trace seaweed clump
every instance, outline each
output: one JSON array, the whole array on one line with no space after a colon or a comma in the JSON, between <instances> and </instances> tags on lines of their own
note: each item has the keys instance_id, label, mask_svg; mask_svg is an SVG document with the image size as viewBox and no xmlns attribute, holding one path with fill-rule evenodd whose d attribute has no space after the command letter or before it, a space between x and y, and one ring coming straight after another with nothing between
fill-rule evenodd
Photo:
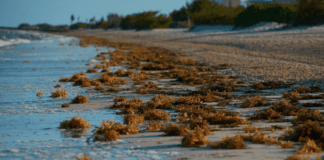
<instances>
[{"instance_id":1,"label":"seaweed clump","mask_svg":"<svg viewBox=\"0 0 324 160\"><path fill-rule=\"evenodd\" d=\"M91 80L86 77L81 77L79 78L74 80L75 83L74 84L75 86L80 85L82 87L91 87Z\"/></svg>"},{"instance_id":2,"label":"seaweed clump","mask_svg":"<svg viewBox=\"0 0 324 160\"><path fill-rule=\"evenodd\" d=\"M318 109L314 111L312 110L306 111L299 113L296 119L294 119L293 124L296 125L299 123L304 123L308 121L308 120L312 121L323 122L324 120L323 114L321 113L320 113L319 109Z\"/></svg>"},{"instance_id":3,"label":"seaweed clump","mask_svg":"<svg viewBox=\"0 0 324 160\"><path fill-rule=\"evenodd\" d=\"M88 68L87 71L87 73L96 73L97 71L97 69L93 68L94 69Z\"/></svg>"},{"instance_id":4,"label":"seaweed clump","mask_svg":"<svg viewBox=\"0 0 324 160\"><path fill-rule=\"evenodd\" d=\"M136 124L144 121L144 116L131 114L132 115L125 115L124 118L124 123L130 125L136 125Z\"/></svg>"},{"instance_id":5,"label":"seaweed clump","mask_svg":"<svg viewBox=\"0 0 324 160\"><path fill-rule=\"evenodd\" d=\"M245 149L246 147L246 146L244 142L242 137L241 136L237 136L231 137L225 136L227 137L222 137L222 141L218 142L217 141L208 143L207 146L211 148L218 149L222 148L229 149Z\"/></svg>"},{"instance_id":6,"label":"seaweed clump","mask_svg":"<svg viewBox=\"0 0 324 160\"><path fill-rule=\"evenodd\" d=\"M317 146L314 140L308 140L304 146L299 150L297 150L297 153L302 154L313 154L321 152L322 149Z\"/></svg>"},{"instance_id":7,"label":"seaweed clump","mask_svg":"<svg viewBox=\"0 0 324 160\"><path fill-rule=\"evenodd\" d=\"M193 128L199 127L205 129L209 129L209 122L208 124L207 120L204 120L200 118L196 119L192 119L189 121L190 125L190 129L195 129Z\"/></svg>"},{"instance_id":8,"label":"seaweed clump","mask_svg":"<svg viewBox=\"0 0 324 160\"><path fill-rule=\"evenodd\" d=\"M62 85L58 83L57 82L56 86L53 87L55 88L60 88Z\"/></svg>"},{"instance_id":9,"label":"seaweed clump","mask_svg":"<svg viewBox=\"0 0 324 160\"><path fill-rule=\"evenodd\" d=\"M60 77L59 82L66 82L70 81L70 78L66 77Z\"/></svg>"},{"instance_id":10,"label":"seaweed clump","mask_svg":"<svg viewBox=\"0 0 324 160\"><path fill-rule=\"evenodd\" d=\"M61 105L63 108L66 108L71 106L67 103L65 103Z\"/></svg>"},{"instance_id":11,"label":"seaweed clump","mask_svg":"<svg viewBox=\"0 0 324 160\"><path fill-rule=\"evenodd\" d=\"M300 126L295 127L294 129L285 133L282 137L282 139L287 140L298 141L302 142L306 142L310 140L314 140L317 146L323 149L324 147L324 129L320 127L320 124L316 122L313 122L309 120L307 122Z\"/></svg>"},{"instance_id":12,"label":"seaweed clump","mask_svg":"<svg viewBox=\"0 0 324 160\"><path fill-rule=\"evenodd\" d=\"M296 90L300 93L309 93L320 92L324 92L324 90L317 86L312 86L308 88L304 88L302 87Z\"/></svg>"},{"instance_id":13,"label":"seaweed clump","mask_svg":"<svg viewBox=\"0 0 324 160\"><path fill-rule=\"evenodd\" d=\"M167 120L171 119L171 117L170 113L166 112L161 111L163 110L152 109L150 110L143 111L145 112L143 113L144 115L145 120Z\"/></svg>"},{"instance_id":14,"label":"seaweed clump","mask_svg":"<svg viewBox=\"0 0 324 160\"><path fill-rule=\"evenodd\" d=\"M265 110L253 115L251 118L252 119L257 119L255 120L264 119L268 120L275 119L281 119L282 117L282 115L278 112L277 112L271 108L270 108L266 110Z\"/></svg>"},{"instance_id":15,"label":"seaweed clump","mask_svg":"<svg viewBox=\"0 0 324 160\"><path fill-rule=\"evenodd\" d=\"M292 105L286 102L277 102L279 103L275 103L273 107L269 108L258 113L253 115L251 118L252 119L257 119L255 120L264 119L270 119L268 120L277 119L281 119L283 115L284 116L295 116L299 114L297 113L301 113L306 111L307 110L299 107L295 107Z\"/></svg>"},{"instance_id":16,"label":"seaweed clump","mask_svg":"<svg viewBox=\"0 0 324 160\"><path fill-rule=\"evenodd\" d=\"M247 124L248 122L248 120L243 117L244 118L242 118L238 116L226 115L229 114L225 111L219 111L214 114L214 115L207 118L207 121L211 124L216 124L227 125L236 126L240 124Z\"/></svg>"},{"instance_id":17,"label":"seaweed clump","mask_svg":"<svg viewBox=\"0 0 324 160\"><path fill-rule=\"evenodd\" d=\"M66 129L81 128L86 128L91 127L91 124L89 123L83 118L82 117L78 118L78 116L75 116L70 119L72 120L66 120L60 123L60 128Z\"/></svg>"},{"instance_id":18,"label":"seaweed clump","mask_svg":"<svg viewBox=\"0 0 324 160\"><path fill-rule=\"evenodd\" d=\"M174 123L173 124L169 124L163 127L162 128L161 130L165 133L166 133L167 136L177 136L186 135L188 134L190 130L188 126L184 125L178 125Z\"/></svg>"},{"instance_id":19,"label":"seaweed clump","mask_svg":"<svg viewBox=\"0 0 324 160\"><path fill-rule=\"evenodd\" d=\"M297 155L299 154L294 153L293 154L286 158L286 160L310 160L311 157L307 156L309 157L304 157Z\"/></svg>"},{"instance_id":20,"label":"seaweed clump","mask_svg":"<svg viewBox=\"0 0 324 160\"><path fill-rule=\"evenodd\" d=\"M81 156L80 157L80 158L76 156L75 155L75 160L95 160L93 159L89 156L85 155L87 154L85 153Z\"/></svg>"},{"instance_id":21,"label":"seaweed clump","mask_svg":"<svg viewBox=\"0 0 324 160\"><path fill-rule=\"evenodd\" d=\"M112 141L116 140L120 138L121 134L126 134L126 135L130 134L134 134L138 133L140 129L137 127L133 125L130 125L126 126L119 123L116 123L112 120L108 120L106 121L102 121L100 127L96 127L94 131L92 132L95 132L93 136L95 142L96 140L105 141Z\"/></svg>"},{"instance_id":22,"label":"seaweed clump","mask_svg":"<svg viewBox=\"0 0 324 160\"><path fill-rule=\"evenodd\" d=\"M237 135L235 136L239 136L243 138L243 141L249 141L253 143L264 144L275 144L282 147L283 148L290 148L292 147L292 143L289 141L282 141L277 138L273 138L272 136L269 136L265 133L259 133L256 131L255 131L253 136L249 131L248 134L242 135Z\"/></svg>"},{"instance_id":23,"label":"seaweed clump","mask_svg":"<svg viewBox=\"0 0 324 160\"><path fill-rule=\"evenodd\" d=\"M246 126L248 127L244 127L243 130L247 133L252 133L257 132L257 128L253 126Z\"/></svg>"},{"instance_id":24,"label":"seaweed clump","mask_svg":"<svg viewBox=\"0 0 324 160\"><path fill-rule=\"evenodd\" d=\"M41 92L37 92L37 97L41 97L43 94Z\"/></svg>"},{"instance_id":25,"label":"seaweed clump","mask_svg":"<svg viewBox=\"0 0 324 160\"><path fill-rule=\"evenodd\" d=\"M259 90L267 89L271 89L286 88L290 87L293 84L283 83L272 81L267 81L269 82L254 83L251 87L251 88Z\"/></svg>"},{"instance_id":26,"label":"seaweed clump","mask_svg":"<svg viewBox=\"0 0 324 160\"><path fill-rule=\"evenodd\" d=\"M296 90L290 92L286 92L283 94L283 98L290 100L290 103L294 104L299 102L299 92Z\"/></svg>"},{"instance_id":27,"label":"seaweed clump","mask_svg":"<svg viewBox=\"0 0 324 160\"><path fill-rule=\"evenodd\" d=\"M256 97L253 97L249 99L247 99L241 104L241 108L251 108L259 106L266 106L270 105L265 101L267 100L263 99L259 96L254 96Z\"/></svg>"},{"instance_id":28,"label":"seaweed clump","mask_svg":"<svg viewBox=\"0 0 324 160\"><path fill-rule=\"evenodd\" d=\"M162 123L161 121L157 122L153 122L147 126L147 131L155 131L160 130L160 129L162 126L161 122Z\"/></svg>"},{"instance_id":29,"label":"seaweed clump","mask_svg":"<svg viewBox=\"0 0 324 160\"><path fill-rule=\"evenodd\" d=\"M196 128L190 133L183 138L181 142L181 146L186 147L195 147L200 145L204 145L207 144L208 141L206 137L206 133L205 130L198 127Z\"/></svg>"},{"instance_id":30,"label":"seaweed clump","mask_svg":"<svg viewBox=\"0 0 324 160\"><path fill-rule=\"evenodd\" d=\"M117 97L113 99L114 103L113 106L109 107L112 108L130 108L134 109L139 107L143 105L142 102L142 100L138 98L134 97L133 99L129 100L128 100L124 97Z\"/></svg>"},{"instance_id":31,"label":"seaweed clump","mask_svg":"<svg viewBox=\"0 0 324 160\"><path fill-rule=\"evenodd\" d=\"M84 103L88 103L89 99L90 98L80 95L76 94L78 95L73 99L71 103L76 104Z\"/></svg>"},{"instance_id":32,"label":"seaweed clump","mask_svg":"<svg viewBox=\"0 0 324 160\"><path fill-rule=\"evenodd\" d=\"M152 98L152 100L146 104L150 108L166 109L170 109L172 108L172 104L171 104L174 100L174 99L172 96L171 98L166 95L157 95L156 97Z\"/></svg>"},{"instance_id":33,"label":"seaweed clump","mask_svg":"<svg viewBox=\"0 0 324 160\"><path fill-rule=\"evenodd\" d=\"M58 97L67 98L67 97L69 93L68 93L64 90L59 90L55 89L55 92L50 92L52 93L51 97L55 98Z\"/></svg>"}]
</instances>

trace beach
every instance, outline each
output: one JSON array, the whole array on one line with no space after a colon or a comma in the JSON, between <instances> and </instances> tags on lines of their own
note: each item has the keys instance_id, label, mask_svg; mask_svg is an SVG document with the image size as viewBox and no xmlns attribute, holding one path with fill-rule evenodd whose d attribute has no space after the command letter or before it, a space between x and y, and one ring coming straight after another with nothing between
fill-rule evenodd
<instances>
[{"instance_id":1,"label":"beach","mask_svg":"<svg viewBox=\"0 0 324 160\"><path fill-rule=\"evenodd\" d=\"M204 30L207 27L202 27L189 31L186 29L155 29L148 31L137 31L133 30L123 31L115 31L111 30L105 31L100 29L96 30L80 30L71 32L65 35L84 35L107 39L112 42L119 42L137 44L145 46L150 46L159 47L173 51L187 54L192 59L212 65L227 63L234 65L233 69L239 75L251 81L267 81L271 80L289 82L297 82L304 85L323 85L323 72L324 58L322 53L324 49L322 44L324 43L323 33L324 31L323 26L307 27L303 27L285 30L274 30L276 28L267 23L260 26L255 26L246 29L234 31L229 30L233 26L225 26L220 30L216 27L211 27Z\"/></svg>"},{"instance_id":2,"label":"beach","mask_svg":"<svg viewBox=\"0 0 324 160\"><path fill-rule=\"evenodd\" d=\"M147 31L141 31L129 30L125 31L113 30L80 30L74 31L64 34L69 36L102 38L114 43L119 43L134 44L149 47L156 47L169 50L174 52L187 54L189 59L204 63L210 66L225 64L232 64L230 68L221 74L240 76L239 80L251 85L255 83L272 81L293 84L288 87L278 88L271 88L258 92L249 92L249 89L242 93L243 95L260 95L272 104L286 100L282 98L284 92L291 91L300 87L318 86L323 88L323 56L322 52L324 39L321 33L324 31L323 26L306 28L302 28L283 30L277 30L267 27L268 23L263 25L244 30L232 31L225 26L221 27L224 30L218 30L212 27L207 30L203 27L198 27L189 32L187 29L155 29ZM145 132L137 134L122 136L121 139L129 140L135 143L123 144L136 150L153 150L165 152L169 152L173 151L178 152L173 159L281 159L285 159L300 148L302 144L293 142L294 147L286 149L280 148L279 146L266 144L258 144L247 142L248 149L223 149L215 150L204 146L189 148L181 146L181 140L184 136L167 136L162 132ZM274 125L283 128L292 127L291 121L297 117L291 116L284 121L278 122L258 121L232 128L221 127L220 131L215 131L206 138L210 141L221 141L224 136L232 136L236 134L244 134L243 128L251 125L276 138L283 136L283 131L271 129ZM220 108L240 113L241 116L248 117L257 112L268 107L246 108L239 108L240 102L234 100L230 104ZM323 99L313 99L311 100L301 100L300 103L313 102L323 103ZM205 102L204 104L211 105L217 108L217 104ZM144 103L150 100L146 98L142 98ZM162 83L154 80L154 84L164 84ZM315 107L311 109L318 109L322 112L322 108ZM307 155L315 159L316 155ZM321 91L313 94L321 94Z\"/></svg>"},{"instance_id":3,"label":"beach","mask_svg":"<svg viewBox=\"0 0 324 160\"><path fill-rule=\"evenodd\" d=\"M197 27L192 30L184 29L157 29L140 31L130 30L123 30L82 29L60 34L64 40L54 40L55 43L33 43L27 46L30 50L29 56L16 59L3 59L2 69L5 70L6 63L22 64L28 68L27 74L37 71L38 75L30 75L37 80L39 76L46 77L32 86L28 80L24 86L24 94L19 95L20 90L8 94L4 91L12 88L8 79L2 87L1 97L3 106L0 115L3 120L0 143L4 145L0 150L0 157L6 159L72 159L85 153L93 158L104 159L254 159L285 159L303 147L305 143L293 139L289 133L299 126L311 124L302 119L302 114L310 119L315 117L314 121L323 122L322 115L324 103L323 99L324 57L323 53L324 35L324 26L278 30L279 24L266 23L240 30L231 30L233 26L205 26ZM117 140L107 141L102 133L95 130L102 127L102 121L112 120L138 131L120 132L121 136ZM91 128L84 130L74 130L60 128L60 123L74 116L82 117L91 123ZM40 48L48 48L57 55L58 62L47 63L51 74L46 76L47 71L42 72L42 65L36 66L36 62L45 60L50 50L36 51ZM200 132L198 128L205 132L200 135L205 143L199 142L188 146L182 140L188 135ZM57 82L70 94L67 99L50 97ZM171 123L177 126L183 125L187 134L169 133L167 127ZM89 97L89 103L72 104L73 98L79 94ZM132 125L124 119L130 115L143 116L143 120ZM238 149L231 148L231 143L238 144L235 140L242 135L246 146ZM232 136L234 142L212 148L212 144L221 143ZM299 154L304 157L309 156L313 159L324 154L315 152L315 154ZM155 122L164 124L155 130L147 128ZM13 46L3 51L3 55L18 48ZM35 97L38 91L44 92L44 97ZM15 100L12 95L31 100ZM62 103L70 103L70 107L62 108ZM200 127L192 127L195 121ZM153 116L150 111L158 114ZM65 67L57 69L60 65ZM88 71L95 68L94 72ZM207 128L204 121L208 122ZM81 71L87 74L82 75Z\"/></svg>"}]
</instances>

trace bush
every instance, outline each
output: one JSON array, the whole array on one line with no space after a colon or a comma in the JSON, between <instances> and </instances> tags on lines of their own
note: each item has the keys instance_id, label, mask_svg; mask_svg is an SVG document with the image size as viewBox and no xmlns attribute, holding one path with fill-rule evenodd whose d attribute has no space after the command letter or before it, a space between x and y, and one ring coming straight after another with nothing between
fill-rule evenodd
<instances>
[{"instance_id":1,"label":"bush","mask_svg":"<svg viewBox=\"0 0 324 160\"><path fill-rule=\"evenodd\" d=\"M157 16L158 12L159 11L147 11L149 12L144 12L136 14L126 16L124 19L122 19L120 26L123 29L132 29L141 30L157 28L168 28L168 26L172 23L172 19L173 18L162 15Z\"/></svg>"},{"instance_id":2,"label":"bush","mask_svg":"<svg viewBox=\"0 0 324 160\"><path fill-rule=\"evenodd\" d=\"M77 23L72 25L71 24L70 29L75 29L84 28L88 28L89 26L89 24L85 23Z\"/></svg>"},{"instance_id":3,"label":"bush","mask_svg":"<svg viewBox=\"0 0 324 160\"><path fill-rule=\"evenodd\" d=\"M300 0L299 5L298 11L298 15L296 19L293 24L294 26L305 25L312 25L323 24L324 22L324 1L322 0Z\"/></svg>"},{"instance_id":4,"label":"bush","mask_svg":"<svg viewBox=\"0 0 324 160\"><path fill-rule=\"evenodd\" d=\"M183 7L179 10L174 10L174 11L170 13L171 18L172 16L173 21L186 21L188 18L189 13L185 7Z\"/></svg>"},{"instance_id":5,"label":"bush","mask_svg":"<svg viewBox=\"0 0 324 160\"><path fill-rule=\"evenodd\" d=\"M31 26L27 23L23 23L19 25L18 28L19 29L29 29Z\"/></svg>"},{"instance_id":6,"label":"bush","mask_svg":"<svg viewBox=\"0 0 324 160\"><path fill-rule=\"evenodd\" d=\"M244 11L237 15L238 16L234 19L234 23L235 27L247 27L252 26L262 21L267 22L287 23L293 20L297 14L297 5L295 4L288 4L290 5L282 4L253 4L244 10Z\"/></svg>"},{"instance_id":7,"label":"bush","mask_svg":"<svg viewBox=\"0 0 324 160\"><path fill-rule=\"evenodd\" d=\"M178 10L174 10L170 15L173 19L175 21L181 21L183 22L188 20L188 16L190 15L193 23L196 25L205 25L226 24L232 24L234 23L234 19L240 12L244 11L244 7L241 6L236 8L226 7L223 6L212 0L195 0Z\"/></svg>"},{"instance_id":8,"label":"bush","mask_svg":"<svg viewBox=\"0 0 324 160\"><path fill-rule=\"evenodd\" d=\"M110 28L118 28L120 25L121 21L123 18L123 16L119 16L118 14L110 13L107 15L107 19L109 23L110 21L111 25Z\"/></svg>"},{"instance_id":9,"label":"bush","mask_svg":"<svg viewBox=\"0 0 324 160\"><path fill-rule=\"evenodd\" d=\"M192 15L192 19L194 24L197 25L214 25L216 24L229 25L234 23L234 19L238 14L244 10L244 7L232 8L227 8L220 5L213 5L215 6L211 6L209 9L205 9L198 12L194 12Z\"/></svg>"}]
</instances>

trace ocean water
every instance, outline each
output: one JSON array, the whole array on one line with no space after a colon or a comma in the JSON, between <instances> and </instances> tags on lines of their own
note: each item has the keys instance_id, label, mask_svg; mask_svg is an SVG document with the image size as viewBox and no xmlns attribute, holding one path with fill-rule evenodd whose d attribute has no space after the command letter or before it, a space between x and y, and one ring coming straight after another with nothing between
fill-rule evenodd
<instances>
[{"instance_id":1,"label":"ocean water","mask_svg":"<svg viewBox=\"0 0 324 160\"><path fill-rule=\"evenodd\" d=\"M112 111L107 109L78 111L68 111L60 108L61 103L71 102L77 93L87 96L92 100L108 98L104 96L95 97L87 92L87 88L76 87L70 82L59 83L69 94L68 98L64 99L60 98L51 98L51 93L55 90L54 86L57 84L60 77L70 77L75 73L86 72L86 70L93 66L84 66L90 61L96 61L93 59L98 53L108 51L108 48L102 47L96 48L92 46L85 48L78 46L79 40L75 38L45 34L36 32L18 31L0 30L0 73L0 159L72 159L85 153L93 158L104 159L163 159L176 153L162 153L143 150L132 150L126 147L119 147L117 143L132 143L123 140L119 140L111 142L95 142L87 143L86 139L93 134L90 130L84 130L77 132L59 129L59 123L72 117L77 115L84 118L92 124L98 126L100 125L100 121L113 119L117 122L122 122L123 118ZM94 73L86 75L90 78L98 76ZM37 92L42 92L44 96L40 97L36 96ZM110 68L111 71L117 70L119 67ZM101 48L101 52L96 50ZM26 63L27 59L30 63Z\"/></svg>"}]
</instances>

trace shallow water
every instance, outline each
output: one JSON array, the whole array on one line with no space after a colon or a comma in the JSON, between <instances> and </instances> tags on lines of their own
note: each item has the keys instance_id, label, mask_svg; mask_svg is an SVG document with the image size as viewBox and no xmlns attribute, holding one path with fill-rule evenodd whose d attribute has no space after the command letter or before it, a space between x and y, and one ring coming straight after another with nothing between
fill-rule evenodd
<instances>
[{"instance_id":1,"label":"shallow water","mask_svg":"<svg viewBox=\"0 0 324 160\"><path fill-rule=\"evenodd\" d=\"M101 51L95 51L99 49L92 46L84 48L78 46L79 39L69 37L46 35L35 33L35 36L28 35L23 37L30 37L30 43L25 43L7 46L0 49L0 155L0 159L73 159L85 152L93 158L106 159L159 159L176 154L171 152L165 153L152 151L138 150L132 150L126 147L119 147L117 143L132 143L127 141L119 140L112 142L93 142L87 143L86 139L93 134L91 131L96 126L100 126L100 121L112 119L117 122L123 122L123 116L117 115L112 110L101 110L69 111L61 109L60 104L69 102L78 94L89 96L90 100L107 98L102 96L98 97L87 93L87 88L76 87L70 82L66 82L62 83L58 82L60 77L70 77L75 73L79 73L93 67L84 65L90 61L96 61L93 59L98 53L108 51L108 48L100 47ZM63 129L59 129L60 122L67 120L76 115L84 118L93 125L91 130L70 131ZM54 86L58 83L62 84L62 88L66 90L70 94L66 99L58 98L51 98L51 92L54 92ZM94 73L90 74L86 73L89 78L99 76ZM20 32L21 35L11 35L12 38L20 38L23 32ZM37 92L42 92L44 96L40 97L36 96ZM115 71L120 67L112 67L111 71ZM66 45L58 45L63 42ZM30 63L24 63L27 59ZM6 37L10 37L7 33Z\"/></svg>"}]
</instances>

